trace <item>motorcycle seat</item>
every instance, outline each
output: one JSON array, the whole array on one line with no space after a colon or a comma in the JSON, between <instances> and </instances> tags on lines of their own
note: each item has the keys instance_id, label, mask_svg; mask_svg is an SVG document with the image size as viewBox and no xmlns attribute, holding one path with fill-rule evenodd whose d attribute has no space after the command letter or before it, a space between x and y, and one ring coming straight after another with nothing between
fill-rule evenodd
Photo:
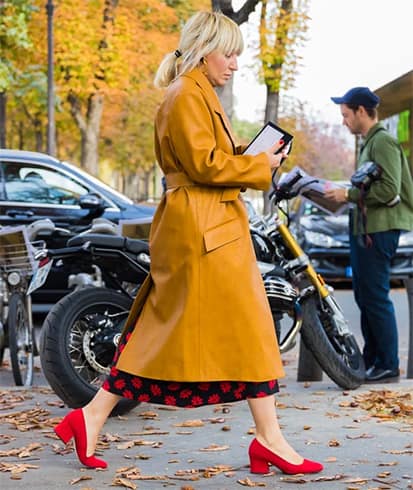
<instances>
[{"instance_id":1,"label":"motorcycle seat","mask_svg":"<svg viewBox=\"0 0 413 490\"><path fill-rule=\"evenodd\" d=\"M127 238L122 236L116 236L101 234L87 234L83 235L78 235L70 238L67 243L68 247L84 245L86 243L90 243L95 246L120 250L135 254L144 253L149 254L149 247L148 242L143 241L143 240Z\"/></svg>"}]
</instances>

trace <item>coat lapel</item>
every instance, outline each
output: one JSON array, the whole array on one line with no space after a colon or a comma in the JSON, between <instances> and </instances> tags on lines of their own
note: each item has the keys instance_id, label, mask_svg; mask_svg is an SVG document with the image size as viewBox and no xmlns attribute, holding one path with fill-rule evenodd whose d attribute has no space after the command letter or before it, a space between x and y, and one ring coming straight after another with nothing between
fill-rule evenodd
<instances>
[{"instance_id":1,"label":"coat lapel","mask_svg":"<svg viewBox=\"0 0 413 490\"><path fill-rule=\"evenodd\" d=\"M193 79L200 87L205 93L210 104L215 113L218 115L222 123L223 127L229 138L231 142L233 148L234 154L236 147L235 142L235 138L232 131L231 125L223 108L217 94L209 81L199 68L197 68L183 75Z\"/></svg>"}]
</instances>

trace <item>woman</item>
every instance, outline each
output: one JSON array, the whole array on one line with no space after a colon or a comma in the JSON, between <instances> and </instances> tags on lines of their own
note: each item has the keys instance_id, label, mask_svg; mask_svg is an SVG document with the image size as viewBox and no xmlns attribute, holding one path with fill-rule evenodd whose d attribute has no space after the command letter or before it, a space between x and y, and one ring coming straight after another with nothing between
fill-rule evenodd
<instances>
[{"instance_id":1,"label":"woman","mask_svg":"<svg viewBox=\"0 0 413 490\"><path fill-rule=\"evenodd\" d=\"M256 425L256 436L249 449L252 473L267 473L271 463L287 474L321 472L322 465L300 457L283 437L276 417L274 393L278 391L277 378L284 375L271 315L250 239L247 213L239 194L244 188L267 189L271 181L271 170L279 166L283 154L273 154L282 144L277 142L267 151L255 156L241 154L241 148L236 148L229 123L213 87L225 85L237 68L237 57L242 51L243 43L239 27L222 13L200 12L192 17L183 28L179 48L165 57L158 70L155 81L157 87L168 87L165 98L156 116L155 145L157 159L165 175L167 190L157 210L151 229L151 275L134 304L110 376L88 405L72 412L55 428L56 433L65 443L74 435L79 460L88 467L106 467L106 462L96 459L93 455L98 435L107 417L121 396L143 401L189 407L247 399Z\"/></svg>"}]
</instances>

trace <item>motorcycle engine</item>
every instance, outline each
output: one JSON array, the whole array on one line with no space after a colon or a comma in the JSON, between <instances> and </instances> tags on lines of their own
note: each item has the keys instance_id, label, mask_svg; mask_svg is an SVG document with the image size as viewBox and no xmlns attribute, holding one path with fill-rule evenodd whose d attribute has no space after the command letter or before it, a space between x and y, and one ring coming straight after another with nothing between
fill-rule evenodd
<instances>
[{"instance_id":1,"label":"motorcycle engine","mask_svg":"<svg viewBox=\"0 0 413 490\"><path fill-rule=\"evenodd\" d=\"M287 281L281 277L271 276L264 277L264 284L266 292L272 311L288 312L294 308L298 298L298 293L294 287Z\"/></svg>"}]
</instances>

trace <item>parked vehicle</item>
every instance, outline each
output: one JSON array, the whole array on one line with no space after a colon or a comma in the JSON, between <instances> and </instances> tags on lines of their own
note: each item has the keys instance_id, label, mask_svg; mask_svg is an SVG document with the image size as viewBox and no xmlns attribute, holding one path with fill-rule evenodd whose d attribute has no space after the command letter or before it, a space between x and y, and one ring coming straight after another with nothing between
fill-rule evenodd
<instances>
[{"instance_id":1,"label":"parked vehicle","mask_svg":"<svg viewBox=\"0 0 413 490\"><path fill-rule=\"evenodd\" d=\"M30 386L33 380L34 358L37 352L33 326L31 296L28 289L31 276L36 267L33 255L36 250L44 246L44 242L36 239L41 232L50 232L56 228L50 220L37 220L27 227L21 226L0 227L0 365L2 362L5 349L9 347L12 372L16 386Z\"/></svg>"},{"instance_id":2,"label":"parked vehicle","mask_svg":"<svg viewBox=\"0 0 413 490\"><path fill-rule=\"evenodd\" d=\"M135 204L128 198L77 167L42 153L5 149L0 149L0 226L28 225L38 219L49 218L57 227L69 230L73 236L89 227L93 219L101 217L118 224L120 220L140 220L147 237L155 208L151 206ZM67 276L72 272L62 268L51 272L43 288L37 291L32 299L36 303L53 303L68 292L66 288ZM42 236L49 248L58 248L65 245L68 236L54 234Z\"/></svg>"},{"instance_id":3,"label":"parked vehicle","mask_svg":"<svg viewBox=\"0 0 413 490\"><path fill-rule=\"evenodd\" d=\"M331 281L351 281L352 273L350 263L349 236L349 207L344 208L340 214L332 215L327 213L314 203L298 195L291 203L290 209L291 225L290 229L296 237L299 244L310 258L316 271ZM391 271L391 279L403 279L407 277L413 277L413 232L406 232L401 235L396 255L392 262Z\"/></svg>"},{"instance_id":4,"label":"parked vehicle","mask_svg":"<svg viewBox=\"0 0 413 490\"><path fill-rule=\"evenodd\" d=\"M67 247L53 250L43 250L36 255L41 260L41 264L33 278L31 289L39 288L47 276L47 269L53 261L67 265L75 262L83 274L93 275L98 270L100 279L89 287L80 287L84 276L79 276L78 288L57 302L49 311L42 327L39 349L43 372L50 385L59 397L70 407L81 407L91 399L109 372L111 364L123 325L127 317L132 301L149 270L149 250L147 241L129 239L124 237L96 234L83 234L69 239ZM121 414L137 404L132 400L121 400L113 413Z\"/></svg>"}]
</instances>

